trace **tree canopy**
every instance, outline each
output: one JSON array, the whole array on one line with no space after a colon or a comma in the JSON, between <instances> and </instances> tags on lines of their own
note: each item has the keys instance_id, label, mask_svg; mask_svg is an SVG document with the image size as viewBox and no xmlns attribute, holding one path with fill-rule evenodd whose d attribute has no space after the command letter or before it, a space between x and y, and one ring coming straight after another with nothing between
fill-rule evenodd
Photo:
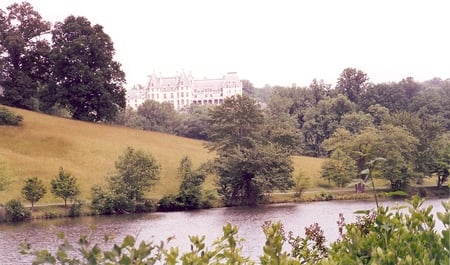
<instances>
[{"instance_id":1,"label":"tree canopy","mask_svg":"<svg viewBox=\"0 0 450 265\"><path fill-rule=\"evenodd\" d=\"M99 121L112 120L121 108L125 108L125 91L124 87L125 75L121 68L120 64L113 59L115 51L111 38L105 33L100 25L92 25L86 18L82 17L69 16L62 22L57 23L52 31L52 37L53 43L51 57L54 64L52 75L54 83L49 92L57 96L52 103L64 106L71 112L74 118L89 121Z\"/></svg>"},{"instance_id":2,"label":"tree canopy","mask_svg":"<svg viewBox=\"0 0 450 265\"><path fill-rule=\"evenodd\" d=\"M59 167L58 175L54 177L51 181L51 191L55 196L63 199L64 201L65 206L67 206L67 199L73 199L77 196L79 195L80 191L79 186L78 186L76 177L75 177L69 173L64 171L63 167Z\"/></svg>"},{"instance_id":3,"label":"tree canopy","mask_svg":"<svg viewBox=\"0 0 450 265\"><path fill-rule=\"evenodd\" d=\"M211 141L208 145L211 150L216 150L218 155L213 163L214 170L219 177L218 184L218 191L223 197L225 204L230 205L256 205L264 198L264 194L276 190L284 191L293 186L292 174L293 168L289 153L276 142L272 142L267 136L266 126L262 110L255 101L247 96L237 96L225 100L223 104L212 109L209 114L210 130L209 134Z\"/></svg>"},{"instance_id":4,"label":"tree canopy","mask_svg":"<svg viewBox=\"0 0 450 265\"><path fill-rule=\"evenodd\" d=\"M69 16L62 22L57 22L52 29L50 23L42 19L39 13L34 10L30 3L25 2L20 4L15 3L0 11L0 103L16 107L51 113L55 113L60 109L66 110L72 118L89 121L111 121L125 105L125 74L121 69L121 65L113 59L115 51L111 38L105 33L100 25L91 25L88 19L81 17Z\"/></svg>"},{"instance_id":5,"label":"tree canopy","mask_svg":"<svg viewBox=\"0 0 450 265\"><path fill-rule=\"evenodd\" d=\"M50 44L44 35L49 33L50 27L50 23L42 19L39 13L34 10L30 3L25 2L20 4L15 3L5 9L8 11L0 10L0 85L4 92L0 94L0 102L4 104L27 109L38 110L39 106L40 90L48 86L51 66L49 58L50 48Z\"/></svg>"},{"instance_id":6,"label":"tree canopy","mask_svg":"<svg viewBox=\"0 0 450 265\"><path fill-rule=\"evenodd\" d=\"M34 204L42 198L46 193L47 192L45 187L41 179L37 177L33 177L26 179L24 185L22 189L22 194L28 202L29 200L32 206L31 208L33 211Z\"/></svg>"}]
</instances>

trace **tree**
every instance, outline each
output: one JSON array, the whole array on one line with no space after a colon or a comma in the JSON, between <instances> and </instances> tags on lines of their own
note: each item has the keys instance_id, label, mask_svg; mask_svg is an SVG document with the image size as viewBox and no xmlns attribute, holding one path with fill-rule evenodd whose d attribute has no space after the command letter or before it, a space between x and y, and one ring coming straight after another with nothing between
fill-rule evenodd
<instances>
[{"instance_id":1,"label":"tree","mask_svg":"<svg viewBox=\"0 0 450 265\"><path fill-rule=\"evenodd\" d=\"M44 36L50 29L50 23L42 19L39 13L34 10L30 3L25 2L20 4L15 3L7 7L8 13L0 9L0 87L3 88L3 93L0 93L0 102L4 104L27 109L38 110L39 106L40 91L48 87L51 65L49 58L50 45Z\"/></svg>"},{"instance_id":2,"label":"tree","mask_svg":"<svg viewBox=\"0 0 450 265\"><path fill-rule=\"evenodd\" d=\"M339 149L354 160L357 164L358 172L368 168L368 163L377 158L384 158L383 166L375 172L375 176L390 181L392 189L396 190L405 188L411 181L418 178L418 174L415 170L415 163L417 155L417 150L418 140L413 135L403 128L390 125L385 125L379 128L368 127L356 135L342 129L337 130L335 134L324 142L322 146L329 152Z\"/></svg>"},{"instance_id":3,"label":"tree","mask_svg":"<svg viewBox=\"0 0 450 265\"><path fill-rule=\"evenodd\" d=\"M358 174L357 166L354 160L349 156L339 149L334 151L329 160L325 161L322 167L321 177L327 179L328 181L332 181L336 184L341 188L351 182Z\"/></svg>"},{"instance_id":4,"label":"tree","mask_svg":"<svg viewBox=\"0 0 450 265\"><path fill-rule=\"evenodd\" d=\"M154 186L159 179L159 175L161 167L154 157L150 154L148 154L141 150L136 150L131 147L127 147L123 154L118 159L115 163L115 166L117 173L111 180L112 188L113 191L117 191L122 190L124 193L127 199L135 203L142 200L145 192L149 190L153 186Z\"/></svg>"},{"instance_id":5,"label":"tree","mask_svg":"<svg viewBox=\"0 0 450 265\"><path fill-rule=\"evenodd\" d=\"M353 112L351 113L347 113L343 115L341 121L340 120L340 125L349 131L353 133L357 133L362 131L364 129L373 125L373 119L371 115L370 114L366 114L362 112Z\"/></svg>"},{"instance_id":6,"label":"tree","mask_svg":"<svg viewBox=\"0 0 450 265\"><path fill-rule=\"evenodd\" d=\"M437 174L438 178L437 187L441 187L445 181L447 181L450 175L450 145L447 145L447 147L442 155L439 160L439 164L437 167Z\"/></svg>"},{"instance_id":7,"label":"tree","mask_svg":"<svg viewBox=\"0 0 450 265\"><path fill-rule=\"evenodd\" d=\"M61 166L59 169L58 175L54 177L55 178L51 180L51 191L55 196L63 199L64 201L64 205L67 206L67 199L73 199L77 196L79 195L80 191L79 187L77 183L77 179L69 173L65 172L63 168Z\"/></svg>"},{"instance_id":8,"label":"tree","mask_svg":"<svg viewBox=\"0 0 450 265\"><path fill-rule=\"evenodd\" d=\"M201 187L206 177L206 173L200 168L195 170L188 156L183 157L177 170L177 175L181 182L179 189L179 193L184 197L191 197L195 200L195 204L190 203L191 208L199 208L201 205L201 201L202 192Z\"/></svg>"},{"instance_id":9,"label":"tree","mask_svg":"<svg viewBox=\"0 0 450 265\"><path fill-rule=\"evenodd\" d=\"M207 145L210 150L225 151L231 149L233 149L238 146L243 147L250 148L254 146L256 142L261 141L262 135L261 133L264 125L263 112L257 104L256 101L247 96L241 96L239 95L226 98L223 104L209 110L209 128L208 135L211 142Z\"/></svg>"},{"instance_id":10,"label":"tree","mask_svg":"<svg viewBox=\"0 0 450 265\"><path fill-rule=\"evenodd\" d=\"M25 198L26 200L31 202L31 210L33 210L34 204L35 203L41 199L46 193L46 189L42 181L42 180L37 177L32 177L25 180L25 183L22 189L22 194Z\"/></svg>"},{"instance_id":11,"label":"tree","mask_svg":"<svg viewBox=\"0 0 450 265\"><path fill-rule=\"evenodd\" d=\"M23 120L23 116L19 115L18 115L4 107L0 106L0 125L9 125L18 126Z\"/></svg>"},{"instance_id":12,"label":"tree","mask_svg":"<svg viewBox=\"0 0 450 265\"><path fill-rule=\"evenodd\" d=\"M365 92L367 84L368 78L367 74L360 70L353 68L346 68L341 74L338 80L336 87L337 91L342 94L348 97L349 100L354 103L360 103L361 95Z\"/></svg>"},{"instance_id":13,"label":"tree","mask_svg":"<svg viewBox=\"0 0 450 265\"><path fill-rule=\"evenodd\" d=\"M223 197L225 204L230 205L254 205L260 202L266 193L276 189L283 191L291 187L293 183L291 174L293 170L292 162L287 151L276 143L272 143L266 136L267 125L264 120L262 111L255 101L246 96L237 96L225 99L224 104L211 109L209 115L210 128L209 135L211 141L208 145L211 150L216 150L218 155L213 162L213 169L219 177L218 183L219 187L218 191Z\"/></svg>"},{"instance_id":14,"label":"tree","mask_svg":"<svg viewBox=\"0 0 450 265\"><path fill-rule=\"evenodd\" d=\"M47 109L57 104L67 108L72 114L72 118L88 121L110 121L115 117L120 109L125 108L126 103L125 96L126 92L124 87L125 75L119 63L113 60L115 50L111 38L103 31L103 27L97 24L93 26L85 17L68 16L63 22L56 23L52 32L53 47L51 57L54 63L53 74L53 85L47 93Z\"/></svg>"},{"instance_id":15,"label":"tree","mask_svg":"<svg viewBox=\"0 0 450 265\"><path fill-rule=\"evenodd\" d=\"M326 154L321 146L324 140L329 138L336 130L339 126L341 120L344 115L345 114L353 112L355 105L342 95L339 95L334 98L329 98L319 101L316 107L311 108L306 111L304 118L305 122L301 130L305 145L305 154L315 156L322 156Z\"/></svg>"},{"instance_id":16,"label":"tree","mask_svg":"<svg viewBox=\"0 0 450 265\"><path fill-rule=\"evenodd\" d=\"M177 132L181 136L197 139L204 140L208 140L208 126L209 128L208 119L208 109L211 107L207 105L192 105L187 109L187 113L181 114L181 124Z\"/></svg>"},{"instance_id":17,"label":"tree","mask_svg":"<svg viewBox=\"0 0 450 265\"><path fill-rule=\"evenodd\" d=\"M285 111L281 111L274 106L274 102L272 97L271 102L265 112L265 116L264 117L266 125L265 133L264 134L266 139L273 143L277 143L281 147L285 148L286 152L294 153L295 154L299 154L301 150L301 138L299 133L297 119L296 115L291 115Z\"/></svg>"},{"instance_id":18,"label":"tree","mask_svg":"<svg viewBox=\"0 0 450 265\"><path fill-rule=\"evenodd\" d=\"M214 167L215 171L219 177L218 184L219 188L218 193L223 196L223 199L226 205L256 205L264 199L264 195L275 190L286 191L294 185L292 178L293 167L289 154L277 146L268 144L269 145L258 145L251 148L237 147L224 153L214 160Z\"/></svg>"},{"instance_id":19,"label":"tree","mask_svg":"<svg viewBox=\"0 0 450 265\"><path fill-rule=\"evenodd\" d=\"M240 81L242 82L242 87L243 93L244 95L253 96L255 93L255 89L254 85L248 80L244 79Z\"/></svg>"},{"instance_id":20,"label":"tree","mask_svg":"<svg viewBox=\"0 0 450 265\"><path fill-rule=\"evenodd\" d=\"M174 133L179 122L178 119L178 113L174 110L173 105L167 102L162 103L152 100L147 100L142 104L138 107L137 112L138 116L143 118L139 119L139 121L142 122L139 127L145 130L157 131L169 133Z\"/></svg>"},{"instance_id":21,"label":"tree","mask_svg":"<svg viewBox=\"0 0 450 265\"><path fill-rule=\"evenodd\" d=\"M295 197L300 198L304 190L308 187L310 182L310 178L305 175L304 171L301 170L295 175L294 180L294 185Z\"/></svg>"}]
</instances>

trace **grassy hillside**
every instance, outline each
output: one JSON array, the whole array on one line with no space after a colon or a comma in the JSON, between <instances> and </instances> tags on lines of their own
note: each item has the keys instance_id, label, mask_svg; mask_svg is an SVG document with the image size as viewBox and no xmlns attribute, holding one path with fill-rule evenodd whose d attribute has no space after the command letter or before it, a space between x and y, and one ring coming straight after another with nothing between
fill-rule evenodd
<instances>
[{"instance_id":1,"label":"grassy hillside","mask_svg":"<svg viewBox=\"0 0 450 265\"><path fill-rule=\"evenodd\" d=\"M83 122L51 116L13 108L8 108L14 112L23 116L24 120L22 125L17 127L5 126L0 126L0 161L5 162L7 174L13 177L14 181L8 191L0 192L0 203L20 196L20 190L25 178L36 176L42 178L49 188L50 180L57 174L58 168L62 166L65 170L76 176L81 186L82 198L89 199L91 185L104 183L104 177L114 172L114 163L127 146L142 149L152 154L162 166L161 180L151 193L151 197L158 199L164 194L177 191L178 185L176 178L176 170L182 157L186 155L190 157L196 167L203 162L213 158L214 154L208 152L203 146L204 142L160 133L137 130L123 127ZM301 167L306 175L314 179L311 183L316 185L322 160L308 157L294 157L294 164L297 170ZM59 202L48 190L47 194L39 203ZM214 181L209 179L207 185L212 189Z\"/></svg>"}]
</instances>

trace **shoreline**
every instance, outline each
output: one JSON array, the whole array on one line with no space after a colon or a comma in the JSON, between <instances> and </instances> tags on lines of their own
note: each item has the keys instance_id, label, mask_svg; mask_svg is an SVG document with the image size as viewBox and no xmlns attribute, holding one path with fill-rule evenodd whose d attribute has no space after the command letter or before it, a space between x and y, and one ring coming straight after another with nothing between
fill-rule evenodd
<instances>
[{"instance_id":1,"label":"shoreline","mask_svg":"<svg viewBox=\"0 0 450 265\"><path fill-rule=\"evenodd\" d=\"M302 203L326 201L375 201L372 191L368 190L362 193L357 193L353 190L347 189L332 189L334 190L312 191L304 191L300 197L296 197L294 192L282 193L272 193L267 196L267 201L261 203L260 205L291 203ZM105 215L92 213L89 205L83 205L80 215L74 216L69 216L69 203L66 208L62 203L56 204L35 205L30 218L24 221L14 222L1 220L0 224L13 224L38 220L48 220L58 218L74 218L88 216L109 216ZM400 199L408 199L415 195L425 199L449 199L450 193L450 187L447 185L439 188L435 186L419 187L412 187L407 195L399 195L389 196L390 189L378 189L377 192L378 199L382 201ZM137 213L126 213L129 214L137 214L158 212L162 213L168 211L160 211L156 209L152 211ZM227 207L220 203L215 206L208 208L202 208L205 209L220 208ZM0 207L0 216L4 214L4 208ZM122 214L111 214L111 216L117 216ZM31 206L27 205L25 207L29 208Z\"/></svg>"}]
</instances>

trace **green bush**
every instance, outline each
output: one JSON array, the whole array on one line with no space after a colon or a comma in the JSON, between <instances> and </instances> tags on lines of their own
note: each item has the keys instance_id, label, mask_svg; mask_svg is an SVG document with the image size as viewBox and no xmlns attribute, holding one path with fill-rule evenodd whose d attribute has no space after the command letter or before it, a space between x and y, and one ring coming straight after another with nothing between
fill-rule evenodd
<instances>
[{"instance_id":1,"label":"green bush","mask_svg":"<svg viewBox=\"0 0 450 265\"><path fill-rule=\"evenodd\" d=\"M184 204L179 200L179 196L177 195L170 194L162 197L158 202L158 211L165 211L163 212L170 211L176 211L183 210L184 206Z\"/></svg>"},{"instance_id":2,"label":"green bush","mask_svg":"<svg viewBox=\"0 0 450 265\"><path fill-rule=\"evenodd\" d=\"M16 126L18 125L23 121L23 117L21 115L17 115L11 111L10 112L7 108L3 107L0 106L0 125L12 125Z\"/></svg>"},{"instance_id":3,"label":"green bush","mask_svg":"<svg viewBox=\"0 0 450 265\"><path fill-rule=\"evenodd\" d=\"M71 217L77 217L82 215L82 213L83 201L79 200L75 200L70 206L68 212L68 216Z\"/></svg>"},{"instance_id":4,"label":"green bush","mask_svg":"<svg viewBox=\"0 0 450 265\"><path fill-rule=\"evenodd\" d=\"M30 218L31 214L30 210L24 207L20 200L14 199L9 201L8 201L5 206L5 216L7 221L17 222L26 220Z\"/></svg>"},{"instance_id":5,"label":"green bush","mask_svg":"<svg viewBox=\"0 0 450 265\"><path fill-rule=\"evenodd\" d=\"M46 219L50 219L57 218L58 216L58 214L56 212L52 211L45 211L43 217Z\"/></svg>"},{"instance_id":6,"label":"green bush","mask_svg":"<svg viewBox=\"0 0 450 265\"><path fill-rule=\"evenodd\" d=\"M435 231L435 219L432 213L432 206L426 207L422 206L424 201L414 196L406 213L399 208L379 207L378 210L358 218L357 222L346 225L341 221L341 231L347 231L341 233L341 238L332 244L329 253L330 257L327 264L431 264L435 265L442 264L450 264L450 201L443 204L445 212L436 214L438 218L443 224L444 228L441 233Z\"/></svg>"},{"instance_id":7,"label":"green bush","mask_svg":"<svg viewBox=\"0 0 450 265\"><path fill-rule=\"evenodd\" d=\"M148 199L147 199L142 203L140 203L136 204L135 213L148 213L156 211L156 207L152 201Z\"/></svg>"}]
</instances>

